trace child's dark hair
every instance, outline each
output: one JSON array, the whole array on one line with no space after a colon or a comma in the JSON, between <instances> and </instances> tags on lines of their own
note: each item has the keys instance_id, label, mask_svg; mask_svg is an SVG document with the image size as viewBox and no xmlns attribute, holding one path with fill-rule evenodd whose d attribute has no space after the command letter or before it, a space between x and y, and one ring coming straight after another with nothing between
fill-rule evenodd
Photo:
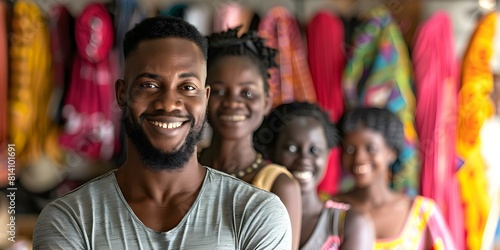
<instances>
[{"instance_id":1,"label":"child's dark hair","mask_svg":"<svg viewBox=\"0 0 500 250\"><path fill-rule=\"evenodd\" d=\"M250 31L239 37L238 36L239 27L224 32L211 34L208 38L209 43L207 68L209 69L217 59L226 56L248 56L258 67L264 82L264 90L267 95L269 92L269 84L267 80L270 76L267 70L273 67L277 67L275 60L277 50L265 46L264 39L258 36L256 31Z\"/></svg>"},{"instance_id":2,"label":"child's dark hair","mask_svg":"<svg viewBox=\"0 0 500 250\"><path fill-rule=\"evenodd\" d=\"M338 143L338 133L336 127L331 121L328 114L319 107L318 105L306 102L291 102L293 103L282 104L273 109L271 113L265 118L261 126L254 134L254 145L257 150L268 157L268 153L274 150L275 147L280 134L292 119L298 117L311 117L319 121L324 129L328 148L334 148Z\"/></svg>"},{"instance_id":3,"label":"child's dark hair","mask_svg":"<svg viewBox=\"0 0 500 250\"><path fill-rule=\"evenodd\" d=\"M348 133L363 128L368 128L373 130L382 134L388 146L396 151L398 155L402 152L404 141L404 131L403 125L398 117L390 111L386 109L371 107L360 107L346 111L338 123L338 128L340 133L341 139ZM401 166L396 162L391 168L391 172L395 173L401 170Z\"/></svg>"},{"instance_id":4,"label":"child's dark hair","mask_svg":"<svg viewBox=\"0 0 500 250\"><path fill-rule=\"evenodd\" d=\"M135 49L141 41L162 38L180 38L189 40L195 43L200 49L206 61L208 57L208 44L206 39L197 29L197 28L185 21L179 18L166 16L158 16L156 17L148 18L142 21L129 31L126 34L123 43L123 49L124 57L127 58L130 53Z\"/></svg>"}]
</instances>

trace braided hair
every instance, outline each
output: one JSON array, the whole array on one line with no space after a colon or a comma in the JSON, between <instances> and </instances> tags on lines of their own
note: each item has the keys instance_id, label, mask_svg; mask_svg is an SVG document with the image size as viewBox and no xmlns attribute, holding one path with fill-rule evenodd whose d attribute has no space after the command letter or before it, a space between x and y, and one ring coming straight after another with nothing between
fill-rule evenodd
<instances>
[{"instance_id":1,"label":"braided hair","mask_svg":"<svg viewBox=\"0 0 500 250\"><path fill-rule=\"evenodd\" d=\"M403 125L398 117L388 110L374 107L360 107L347 111L339 121L338 128L342 139L347 133L355 131L362 128L368 128L382 134L388 146L394 150L399 155L402 151L404 143L404 136ZM394 174L400 171L402 167L398 160L391 167L391 172Z\"/></svg>"},{"instance_id":2,"label":"braided hair","mask_svg":"<svg viewBox=\"0 0 500 250\"><path fill-rule=\"evenodd\" d=\"M293 103L282 104L276 107L264 120L261 126L254 134L254 145L257 150L258 151L267 157L269 157L267 154L275 149L277 141L281 133L292 119L298 117L311 117L320 122L325 132L327 144L328 148L334 148L338 143L338 133L336 127L331 121L328 113L324 111L316 104L305 102L291 102Z\"/></svg>"},{"instance_id":3,"label":"braided hair","mask_svg":"<svg viewBox=\"0 0 500 250\"><path fill-rule=\"evenodd\" d=\"M225 56L245 56L249 58L257 65L262 77L264 84L264 89L266 94L269 94L269 84L267 80L270 76L267 70L273 67L277 67L275 60L277 50L265 46L264 39L258 36L256 31L250 31L244 34L240 37L238 37L238 32L241 26L234 29L230 29L224 32L211 34L208 38L209 47L208 50L208 57L207 66L209 70L216 60Z\"/></svg>"}]
</instances>

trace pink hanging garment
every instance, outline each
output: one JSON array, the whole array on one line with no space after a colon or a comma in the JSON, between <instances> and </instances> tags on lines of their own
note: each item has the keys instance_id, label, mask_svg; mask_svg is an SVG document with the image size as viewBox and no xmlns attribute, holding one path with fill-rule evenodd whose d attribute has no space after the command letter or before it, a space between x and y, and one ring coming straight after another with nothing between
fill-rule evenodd
<instances>
[{"instance_id":1,"label":"pink hanging garment","mask_svg":"<svg viewBox=\"0 0 500 250\"><path fill-rule=\"evenodd\" d=\"M458 61L455 55L452 25L449 17L443 12L437 12L427 21L419 27L414 45L412 58L414 66L416 95L417 100L416 115L415 119L417 132L420 139L420 151L422 163L421 170L421 195L434 199L439 206L455 240L458 249L465 249L465 236L462 205L456 172L456 126L458 98Z\"/></svg>"},{"instance_id":2,"label":"pink hanging garment","mask_svg":"<svg viewBox=\"0 0 500 250\"><path fill-rule=\"evenodd\" d=\"M87 6L76 21L75 28L77 51L74 62L71 82L68 90L63 109L63 116L66 120L64 132L60 139L60 143L67 148L91 159L109 160L114 153L115 141L115 130L112 110L113 98L113 68L110 62L110 52L113 42L113 24L109 14L102 4L94 3Z\"/></svg>"},{"instance_id":3,"label":"pink hanging garment","mask_svg":"<svg viewBox=\"0 0 500 250\"><path fill-rule=\"evenodd\" d=\"M312 79L317 97L318 103L321 107L330 113L330 119L335 122L341 117L344 111L344 102L341 82L343 71L346 61L345 53L342 45L344 42L344 29L342 21L337 17L330 13L325 11L320 11L312 18L307 27L308 60ZM324 179L318 186L318 191L331 195L336 193L340 181L341 169L340 152L338 147L332 149Z\"/></svg>"},{"instance_id":4,"label":"pink hanging garment","mask_svg":"<svg viewBox=\"0 0 500 250\"><path fill-rule=\"evenodd\" d=\"M307 101L313 103L317 102L316 95L312 81L306 54L306 49L303 43L299 27L295 17L285 7L277 6L270 9L259 25L259 36L263 37L266 41L266 46L277 49L278 53L277 60L279 68L274 68L269 71L271 77L269 81L271 93L273 97L273 107L283 103L288 103L294 101Z\"/></svg>"},{"instance_id":5,"label":"pink hanging garment","mask_svg":"<svg viewBox=\"0 0 500 250\"><path fill-rule=\"evenodd\" d=\"M239 32L238 32L240 36L248 31L250 27L253 16L253 12L240 4L236 2L230 2L228 3L223 3L216 7L214 15L214 21L213 32L216 33L226 31L229 29L233 29L241 25Z\"/></svg>"}]
</instances>

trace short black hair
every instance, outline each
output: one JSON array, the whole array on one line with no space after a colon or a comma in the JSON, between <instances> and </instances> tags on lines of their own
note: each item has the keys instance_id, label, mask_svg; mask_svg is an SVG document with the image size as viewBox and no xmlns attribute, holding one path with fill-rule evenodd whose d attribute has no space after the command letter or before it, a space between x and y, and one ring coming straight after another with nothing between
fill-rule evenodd
<instances>
[{"instance_id":1,"label":"short black hair","mask_svg":"<svg viewBox=\"0 0 500 250\"><path fill-rule=\"evenodd\" d=\"M226 56L245 56L249 58L257 65L262 77L264 84L264 89L266 94L269 94L269 84L267 80L270 76L268 70L273 67L277 67L275 60L277 54L277 50L272 48L266 47L264 39L258 36L257 32L252 30L244 34L239 37L238 34L240 27L237 28L218 33L211 34L208 38L209 43L208 56L207 69L209 69L217 59Z\"/></svg>"},{"instance_id":2,"label":"short black hair","mask_svg":"<svg viewBox=\"0 0 500 250\"><path fill-rule=\"evenodd\" d=\"M123 49L124 57L127 58L130 53L135 49L141 41L162 38L180 38L189 40L195 43L200 49L206 61L208 57L208 43L205 37L201 35L197 28L182 19L168 16L158 16L156 17L148 18L137 24L136 26L126 33L123 43Z\"/></svg>"},{"instance_id":3,"label":"short black hair","mask_svg":"<svg viewBox=\"0 0 500 250\"><path fill-rule=\"evenodd\" d=\"M328 148L332 148L336 146L339 138L337 130L335 126L329 117L329 114L323 110L316 104L305 102L294 102L290 103L282 104L273 109L271 113L265 118L261 126L254 134L254 145L257 150L268 157L268 154L275 149L277 141L281 133L293 118L300 117L310 117L316 119L322 126L325 132L326 139Z\"/></svg>"},{"instance_id":4,"label":"short black hair","mask_svg":"<svg viewBox=\"0 0 500 250\"><path fill-rule=\"evenodd\" d=\"M398 155L402 152L404 145L404 128L402 123L398 117L393 113L385 108L367 107L359 107L346 111L338 123L338 128L340 133L341 139L348 133L363 128L368 128L382 134L388 146L394 150L395 150ZM401 170L402 166L397 160L396 163L391 166L391 171L395 174Z\"/></svg>"}]
</instances>

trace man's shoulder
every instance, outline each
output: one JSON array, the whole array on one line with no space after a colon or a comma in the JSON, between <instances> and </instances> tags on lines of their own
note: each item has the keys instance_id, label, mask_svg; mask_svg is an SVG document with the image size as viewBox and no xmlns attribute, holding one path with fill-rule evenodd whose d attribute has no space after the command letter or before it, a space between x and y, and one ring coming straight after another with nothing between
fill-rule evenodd
<instances>
[{"instance_id":1,"label":"man's shoulder","mask_svg":"<svg viewBox=\"0 0 500 250\"><path fill-rule=\"evenodd\" d=\"M111 193L114 193L115 182L114 175L114 171L110 171L89 181L76 188L53 201L51 204L65 203L84 202L90 202L98 196L104 196Z\"/></svg>"}]
</instances>

